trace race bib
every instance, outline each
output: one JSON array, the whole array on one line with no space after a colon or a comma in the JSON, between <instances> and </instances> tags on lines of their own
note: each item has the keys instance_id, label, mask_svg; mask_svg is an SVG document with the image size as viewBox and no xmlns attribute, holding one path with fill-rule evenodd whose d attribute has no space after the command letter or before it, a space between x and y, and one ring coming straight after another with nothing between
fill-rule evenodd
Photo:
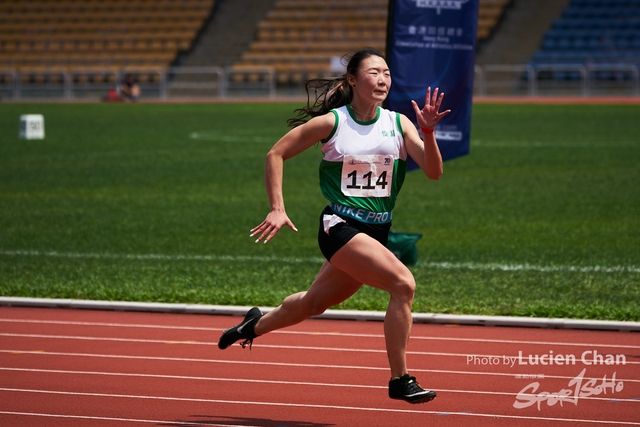
<instances>
[{"instance_id":1,"label":"race bib","mask_svg":"<svg viewBox=\"0 0 640 427\"><path fill-rule=\"evenodd\" d=\"M394 164L394 160L393 156L385 155L344 155L341 179L341 190L344 195L354 197L389 197L391 193L391 187L393 176Z\"/></svg>"}]
</instances>

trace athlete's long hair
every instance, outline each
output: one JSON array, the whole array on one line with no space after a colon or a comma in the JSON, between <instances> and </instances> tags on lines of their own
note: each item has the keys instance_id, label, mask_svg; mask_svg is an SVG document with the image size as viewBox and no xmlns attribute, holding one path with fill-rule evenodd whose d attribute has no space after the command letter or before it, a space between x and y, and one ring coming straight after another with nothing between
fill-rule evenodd
<instances>
[{"instance_id":1,"label":"athlete's long hair","mask_svg":"<svg viewBox=\"0 0 640 427\"><path fill-rule=\"evenodd\" d=\"M372 48L365 48L351 55L347 55L342 58L343 63L347 61L346 73L334 79L311 79L306 82L305 87L307 94L307 106L295 110L297 116L288 120L288 126L295 127L305 123L313 117L324 115L333 109L349 104L352 100L353 96L352 87L347 83L347 75L355 75L363 60L371 56L378 56L384 59L383 54L377 50ZM315 99L313 103L311 101L311 92Z\"/></svg>"}]
</instances>

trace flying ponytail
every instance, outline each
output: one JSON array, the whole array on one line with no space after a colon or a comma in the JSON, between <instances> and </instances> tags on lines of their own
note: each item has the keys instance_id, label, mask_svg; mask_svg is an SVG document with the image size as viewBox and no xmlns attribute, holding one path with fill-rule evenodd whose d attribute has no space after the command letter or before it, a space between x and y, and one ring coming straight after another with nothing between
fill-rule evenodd
<instances>
[{"instance_id":1,"label":"flying ponytail","mask_svg":"<svg viewBox=\"0 0 640 427\"><path fill-rule=\"evenodd\" d=\"M371 56L385 57L378 51L372 48L368 48L359 51L350 56L343 57L343 62L348 61L345 74L333 79L311 79L306 82L305 87L307 95L307 106L295 110L297 116L286 121L290 127L295 127L305 123L313 117L324 115L333 109L349 104L352 100L353 96L352 88L347 81L347 75L355 75L363 60ZM314 98L313 104L311 102L312 93Z\"/></svg>"}]
</instances>

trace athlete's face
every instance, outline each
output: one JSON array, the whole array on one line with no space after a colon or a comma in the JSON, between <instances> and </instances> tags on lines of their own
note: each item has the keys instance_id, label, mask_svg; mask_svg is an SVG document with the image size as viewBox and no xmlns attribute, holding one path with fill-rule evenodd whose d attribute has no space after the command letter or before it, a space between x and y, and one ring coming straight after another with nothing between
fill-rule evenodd
<instances>
[{"instance_id":1,"label":"athlete's face","mask_svg":"<svg viewBox=\"0 0 640 427\"><path fill-rule=\"evenodd\" d=\"M372 102L379 103L385 100L388 94L391 84L391 80L390 71L385 60L379 56L373 55L364 59L361 63L355 75L350 77L350 82L354 91L354 96L358 96Z\"/></svg>"}]
</instances>

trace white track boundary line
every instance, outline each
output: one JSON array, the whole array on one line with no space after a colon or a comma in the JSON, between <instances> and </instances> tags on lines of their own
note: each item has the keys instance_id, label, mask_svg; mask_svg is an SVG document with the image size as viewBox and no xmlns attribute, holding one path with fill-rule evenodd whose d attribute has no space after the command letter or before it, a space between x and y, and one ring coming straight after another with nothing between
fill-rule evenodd
<instances>
[{"instance_id":1,"label":"white track boundary line","mask_svg":"<svg viewBox=\"0 0 640 427\"><path fill-rule=\"evenodd\" d=\"M238 262L267 262L304 263L323 263L325 258L317 257L275 257L231 255L194 255L138 254L98 253L80 253L49 251L25 250L1 250L0 255L11 256L31 256L67 258L112 259L147 260L182 261L215 261ZM464 262L460 263L450 262L422 262L413 267L422 268L489 270L514 271L563 272L581 272L588 273L592 272L613 273L619 272L640 273L640 266L582 266L560 265L543 266L525 263L525 264L484 263Z\"/></svg>"},{"instance_id":2,"label":"white track boundary line","mask_svg":"<svg viewBox=\"0 0 640 427\"><path fill-rule=\"evenodd\" d=\"M130 399L157 400L164 401L242 405L249 405L304 408L342 410L367 412L410 413L454 416L454 415L474 417L493 418L499 418L519 420L554 421L581 423L604 424L640 425L640 423L636 422L607 420L595 420L549 417L519 416L464 412L455 412L423 411L407 409L375 408L369 408L349 406L309 404L303 404L276 402L233 401L227 400L192 398L184 398L164 396L150 396L115 394L99 393L85 393L49 390L39 390L4 388L0 388L0 391L19 393L33 393L55 395L77 396L84 397L100 397Z\"/></svg>"},{"instance_id":3,"label":"white track boundary line","mask_svg":"<svg viewBox=\"0 0 640 427\"><path fill-rule=\"evenodd\" d=\"M104 337L78 336L49 335L35 334L5 333L0 333L0 336L21 338L38 339L51 339L70 340L93 341L120 342L151 344L190 345L217 346L216 343L209 342L187 341L159 340ZM322 351L339 352L372 353L386 354L386 350L382 349L351 348L339 347L303 346L260 344L259 348L286 350ZM471 353L452 353L438 352L406 351L407 355L436 356L462 358L468 358L469 356L495 358L501 358L505 355ZM630 361L626 361L624 365L632 365L636 364L640 365L640 362Z\"/></svg>"},{"instance_id":4,"label":"white track boundary line","mask_svg":"<svg viewBox=\"0 0 640 427\"><path fill-rule=\"evenodd\" d=\"M218 359L209 359L187 358L154 356L134 355L122 355L85 353L53 352L38 350L22 350L0 349L0 353L20 355L29 355L63 357L79 357L112 359L135 360L148 360L168 362L186 362L195 363L240 365L257 366L276 366L280 367L284 366L294 368L340 369L374 371L388 371L388 366L382 367L351 365L334 365L299 363L271 362L259 361L245 361ZM462 371L434 369L412 368L412 372L447 374L458 375L478 375L508 377L516 377L517 373L470 371ZM573 379L573 376L545 375L545 378L562 379ZM632 379L618 378L619 381L640 383L640 379ZM602 380L602 377L583 377L587 380Z\"/></svg>"},{"instance_id":5,"label":"white track boundary line","mask_svg":"<svg viewBox=\"0 0 640 427\"><path fill-rule=\"evenodd\" d=\"M207 377L175 375L110 372L56 370L48 369L18 368L0 367L0 371L62 374L70 375L106 376L123 377L168 379L220 382L274 384L281 385L324 387L347 388L375 389L386 390L387 386L379 386L356 384L325 383L275 380L264 380L237 378L229 378ZM433 390L438 392L491 395L516 397L519 393L498 391L466 390L444 389L434 389ZM627 402L640 404L640 400L632 398L628 399L623 398L579 397L580 400ZM522 396L533 397L537 396L533 394L523 393ZM618 381L626 381L619 378Z\"/></svg>"},{"instance_id":6,"label":"white track boundary line","mask_svg":"<svg viewBox=\"0 0 640 427\"><path fill-rule=\"evenodd\" d=\"M128 254L106 253L75 253L51 251L19 250L1 250L0 255L9 256L23 256L46 257L78 259L112 259L162 261L213 261L236 262L280 262L296 264L303 263L309 263L320 264L324 262L324 258L318 257L282 257L250 256L212 255L184 255L146 254Z\"/></svg>"},{"instance_id":7,"label":"white track boundary line","mask_svg":"<svg viewBox=\"0 0 640 427\"><path fill-rule=\"evenodd\" d=\"M251 307L241 306L225 306L194 304L181 304L137 302L83 300L11 297L0 297L0 306L79 309L149 312L183 314L198 314L244 316ZM640 331L640 322L545 318L469 315L436 314L432 313L412 313L414 323L471 325L482 326L498 326L570 329L604 330L609 331ZM350 310L330 310L312 318L339 320L384 321L385 312ZM259 307L264 312L268 312L274 308L268 307Z\"/></svg>"},{"instance_id":8,"label":"white track boundary line","mask_svg":"<svg viewBox=\"0 0 640 427\"><path fill-rule=\"evenodd\" d=\"M0 322L9 323L25 323L30 324L53 325L89 326L104 327L153 329L176 330L183 330L213 332L221 332L225 328L219 328L188 326L158 325L150 324L134 324L102 322L64 321L54 320L20 319L0 318ZM592 347L640 349L640 346L632 345L588 343L514 340L479 338L421 336L411 334L411 340L443 341L454 342L471 342L528 345ZM269 334L324 336L367 338L384 339L384 334L364 334L343 332L299 331L277 330Z\"/></svg>"}]
</instances>

